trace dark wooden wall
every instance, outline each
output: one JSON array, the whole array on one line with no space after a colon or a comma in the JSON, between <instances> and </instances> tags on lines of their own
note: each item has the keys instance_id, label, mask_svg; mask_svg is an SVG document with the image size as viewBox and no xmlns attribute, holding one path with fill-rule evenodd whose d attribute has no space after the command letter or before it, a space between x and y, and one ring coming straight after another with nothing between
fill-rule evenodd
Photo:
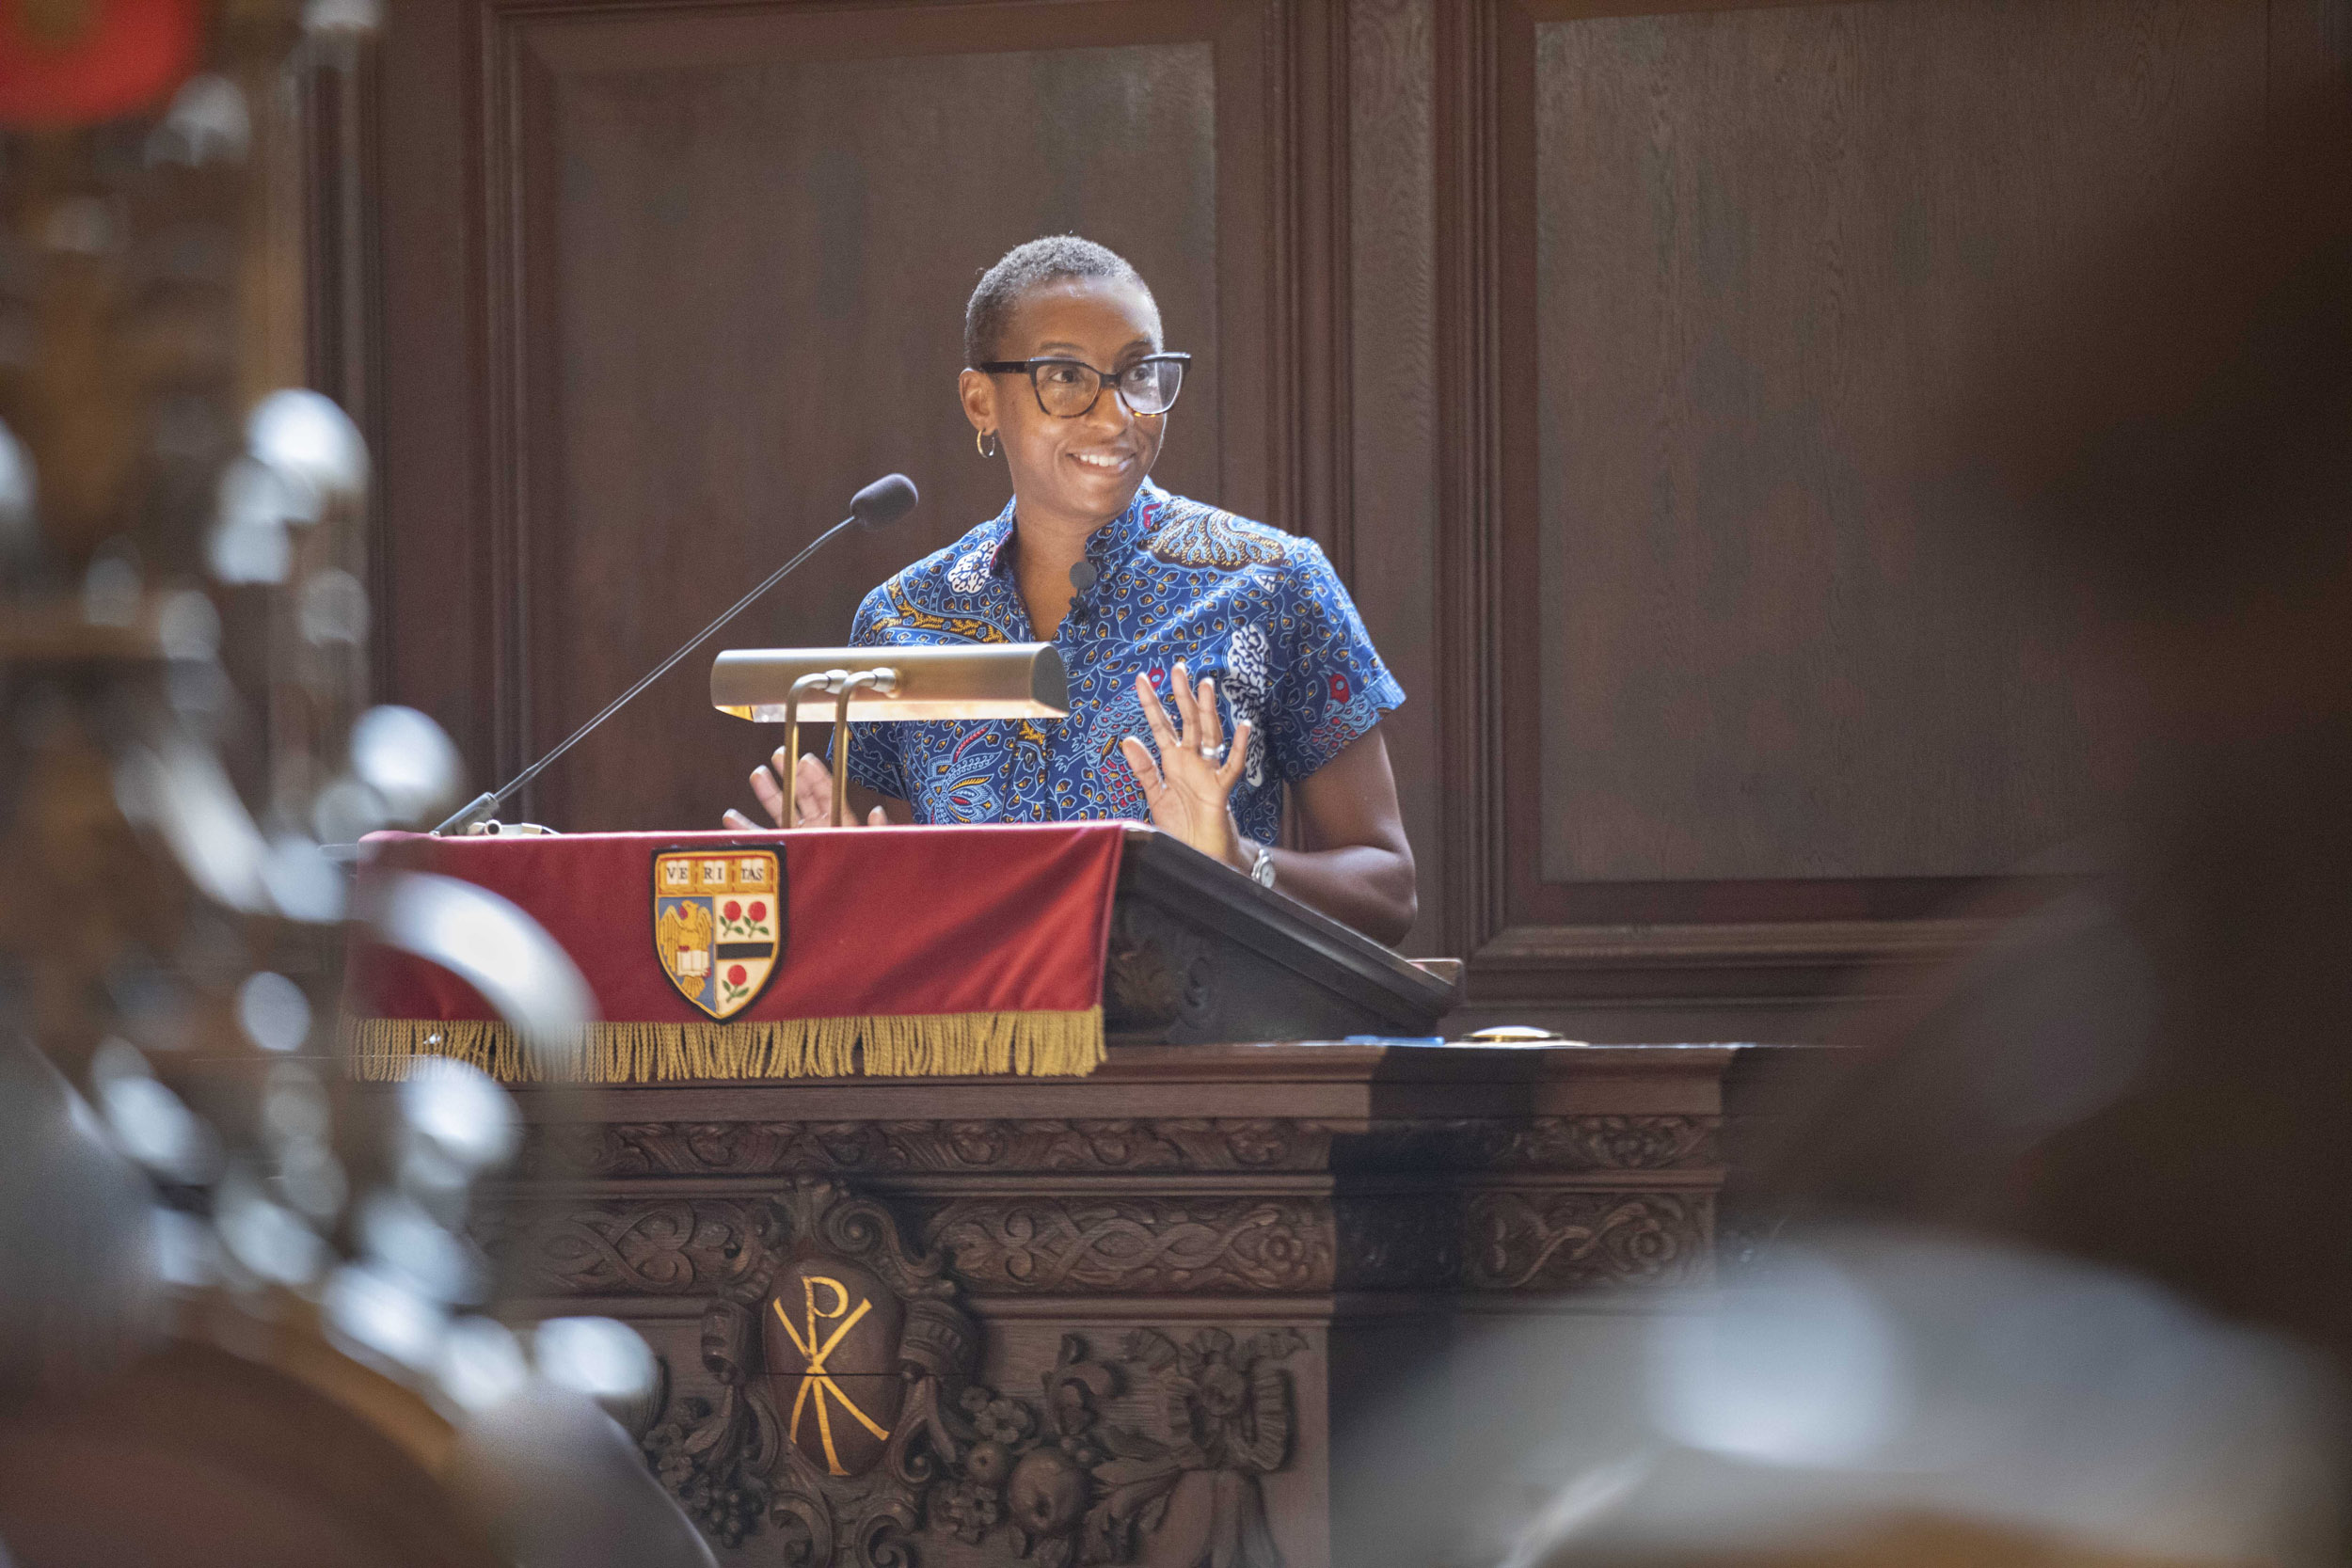
<instances>
[{"instance_id":1,"label":"dark wooden wall","mask_svg":"<svg viewBox=\"0 0 2352 1568\"><path fill-rule=\"evenodd\" d=\"M1161 0L833 4L796 0L402 0L373 78L374 142L341 151L374 221L337 273L373 293L335 362L383 454L380 670L389 694L442 718L487 784L547 748L893 467L916 478L925 505L895 532L846 539L723 639L725 645L839 641L866 588L1000 507L1002 467L977 459L954 399L961 303L980 267L1030 234L1073 228L1128 253L1156 287L1173 344L1200 356L1160 473L1168 484L1317 537L1333 554L1412 700L1390 726L1423 883L1414 951L1472 958L1472 1020L1552 1019L1604 1037L1786 1037L1858 966L1939 950L1969 930L1939 913L2008 876L2061 873L2097 799L2063 605L1988 535L1936 438L1973 342L2081 238L2151 202L2194 150L2341 55L2344 0L1893 0L1763 6L1726 0ZM527 814L567 829L712 825L772 736L710 712L697 657L542 780Z\"/></svg>"}]
</instances>

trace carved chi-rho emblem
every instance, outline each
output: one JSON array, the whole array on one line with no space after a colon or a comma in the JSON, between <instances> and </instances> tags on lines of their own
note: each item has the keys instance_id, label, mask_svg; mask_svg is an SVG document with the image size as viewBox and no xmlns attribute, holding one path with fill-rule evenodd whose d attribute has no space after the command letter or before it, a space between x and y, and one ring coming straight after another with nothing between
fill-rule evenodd
<instances>
[{"instance_id":1,"label":"carved chi-rho emblem","mask_svg":"<svg viewBox=\"0 0 2352 1568\"><path fill-rule=\"evenodd\" d=\"M786 918L780 859L775 851L716 847L705 850L667 852L656 856L653 868L654 928L656 954L671 982L685 998L714 1019L727 1020L756 1000L777 967L783 945Z\"/></svg>"},{"instance_id":2,"label":"carved chi-rho emblem","mask_svg":"<svg viewBox=\"0 0 2352 1568\"><path fill-rule=\"evenodd\" d=\"M905 1394L897 1363L904 1311L900 1303L869 1271L846 1261L815 1259L803 1260L781 1279L769 1302L764 1326L765 1362L778 1409L786 1413L787 1435L804 1457L836 1478L862 1474L881 1457Z\"/></svg>"}]
</instances>

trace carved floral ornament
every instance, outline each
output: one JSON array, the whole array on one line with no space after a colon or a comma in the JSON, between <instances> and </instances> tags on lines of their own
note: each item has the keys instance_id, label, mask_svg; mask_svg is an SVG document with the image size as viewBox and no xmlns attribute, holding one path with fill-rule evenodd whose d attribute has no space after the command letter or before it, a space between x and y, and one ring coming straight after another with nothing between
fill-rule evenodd
<instances>
[{"instance_id":1,"label":"carved floral ornament","mask_svg":"<svg viewBox=\"0 0 2352 1568\"><path fill-rule=\"evenodd\" d=\"M1287 1327L1240 1337L1215 1327L1176 1336L1147 1328L1123 1335L1116 1356L1099 1358L1082 1337L1069 1334L1033 1392L978 1382L979 1330L957 1304L941 1258L909 1248L886 1210L824 1180L803 1180L766 1205L744 1263L703 1317L703 1362L720 1385L717 1400L686 1397L646 1433L643 1445L658 1474L709 1536L727 1546L772 1530L793 1568L845 1562L874 1568L921 1568L926 1560L1065 1567L1130 1562L1144 1537L1168 1536L1182 1558L1246 1568L1279 1568L1257 1479L1287 1462L1293 1429L1292 1389L1282 1364L1306 1342Z\"/></svg>"},{"instance_id":2,"label":"carved floral ornament","mask_svg":"<svg viewBox=\"0 0 2352 1568\"><path fill-rule=\"evenodd\" d=\"M1380 1166L1432 1165L1461 1169L1643 1170L1713 1164L1720 1118L1687 1115L1591 1115L1526 1118L1447 1118L1347 1125L1287 1118L1022 1119L596 1123L540 1130L538 1158L559 1169L603 1177L781 1174L796 1171L918 1173L1038 1171L1316 1171L1339 1164Z\"/></svg>"}]
</instances>

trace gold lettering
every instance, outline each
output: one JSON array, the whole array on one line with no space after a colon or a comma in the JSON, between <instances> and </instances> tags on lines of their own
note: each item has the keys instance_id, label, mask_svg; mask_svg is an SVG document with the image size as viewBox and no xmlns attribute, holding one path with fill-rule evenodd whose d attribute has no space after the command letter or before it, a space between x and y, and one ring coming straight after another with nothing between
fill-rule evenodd
<instances>
[{"instance_id":1,"label":"gold lettering","mask_svg":"<svg viewBox=\"0 0 2352 1568\"><path fill-rule=\"evenodd\" d=\"M797 1443L805 1409L813 1403L821 1448L833 1476L847 1476L835 1449L827 1405L830 1398L879 1440L887 1440L890 1432L877 1424L842 1390L826 1370L826 1359L871 1307L871 1300L862 1300L850 1310L849 1291L834 1278L804 1275L805 1338L793 1323L780 1298L771 1303L783 1327L805 1363L787 1424L788 1437ZM833 1293L830 1307L819 1309L817 1299L818 1286ZM819 1344L819 1323L841 1321Z\"/></svg>"}]
</instances>

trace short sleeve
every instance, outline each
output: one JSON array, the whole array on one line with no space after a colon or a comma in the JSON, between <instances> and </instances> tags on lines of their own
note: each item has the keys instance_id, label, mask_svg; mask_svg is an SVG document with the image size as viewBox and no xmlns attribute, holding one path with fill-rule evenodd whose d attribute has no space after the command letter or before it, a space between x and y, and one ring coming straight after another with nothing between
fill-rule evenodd
<instances>
[{"instance_id":1,"label":"short sleeve","mask_svg":"<svg viewBox=\"0 0 2352 1568\"><path fill-rule=\"evenodd\" d=\"M896 733L905 726L890 724L852 723L850 730L850 754L848 774L850 780L886 798L911 801L913 795L906 782ZM886 585L868 594L856 614L850 641L852 646L882 646L886 641L876 623L888 608Z\"/></svg>"},{"instance_id":2,"label":"short sleeve","mask_svg":"<svg viewBox=\"0 0 2352 1568\"><path fill-rule=\"evenodd\" d=\"M1405 692L1380 658L1350 596L1316 543L1301 538L1292 541L1279 592L1278 661L1264 720L1273 771L1287 783L1313 775L1405 701Z\"/></svg>"}]
</instances>

